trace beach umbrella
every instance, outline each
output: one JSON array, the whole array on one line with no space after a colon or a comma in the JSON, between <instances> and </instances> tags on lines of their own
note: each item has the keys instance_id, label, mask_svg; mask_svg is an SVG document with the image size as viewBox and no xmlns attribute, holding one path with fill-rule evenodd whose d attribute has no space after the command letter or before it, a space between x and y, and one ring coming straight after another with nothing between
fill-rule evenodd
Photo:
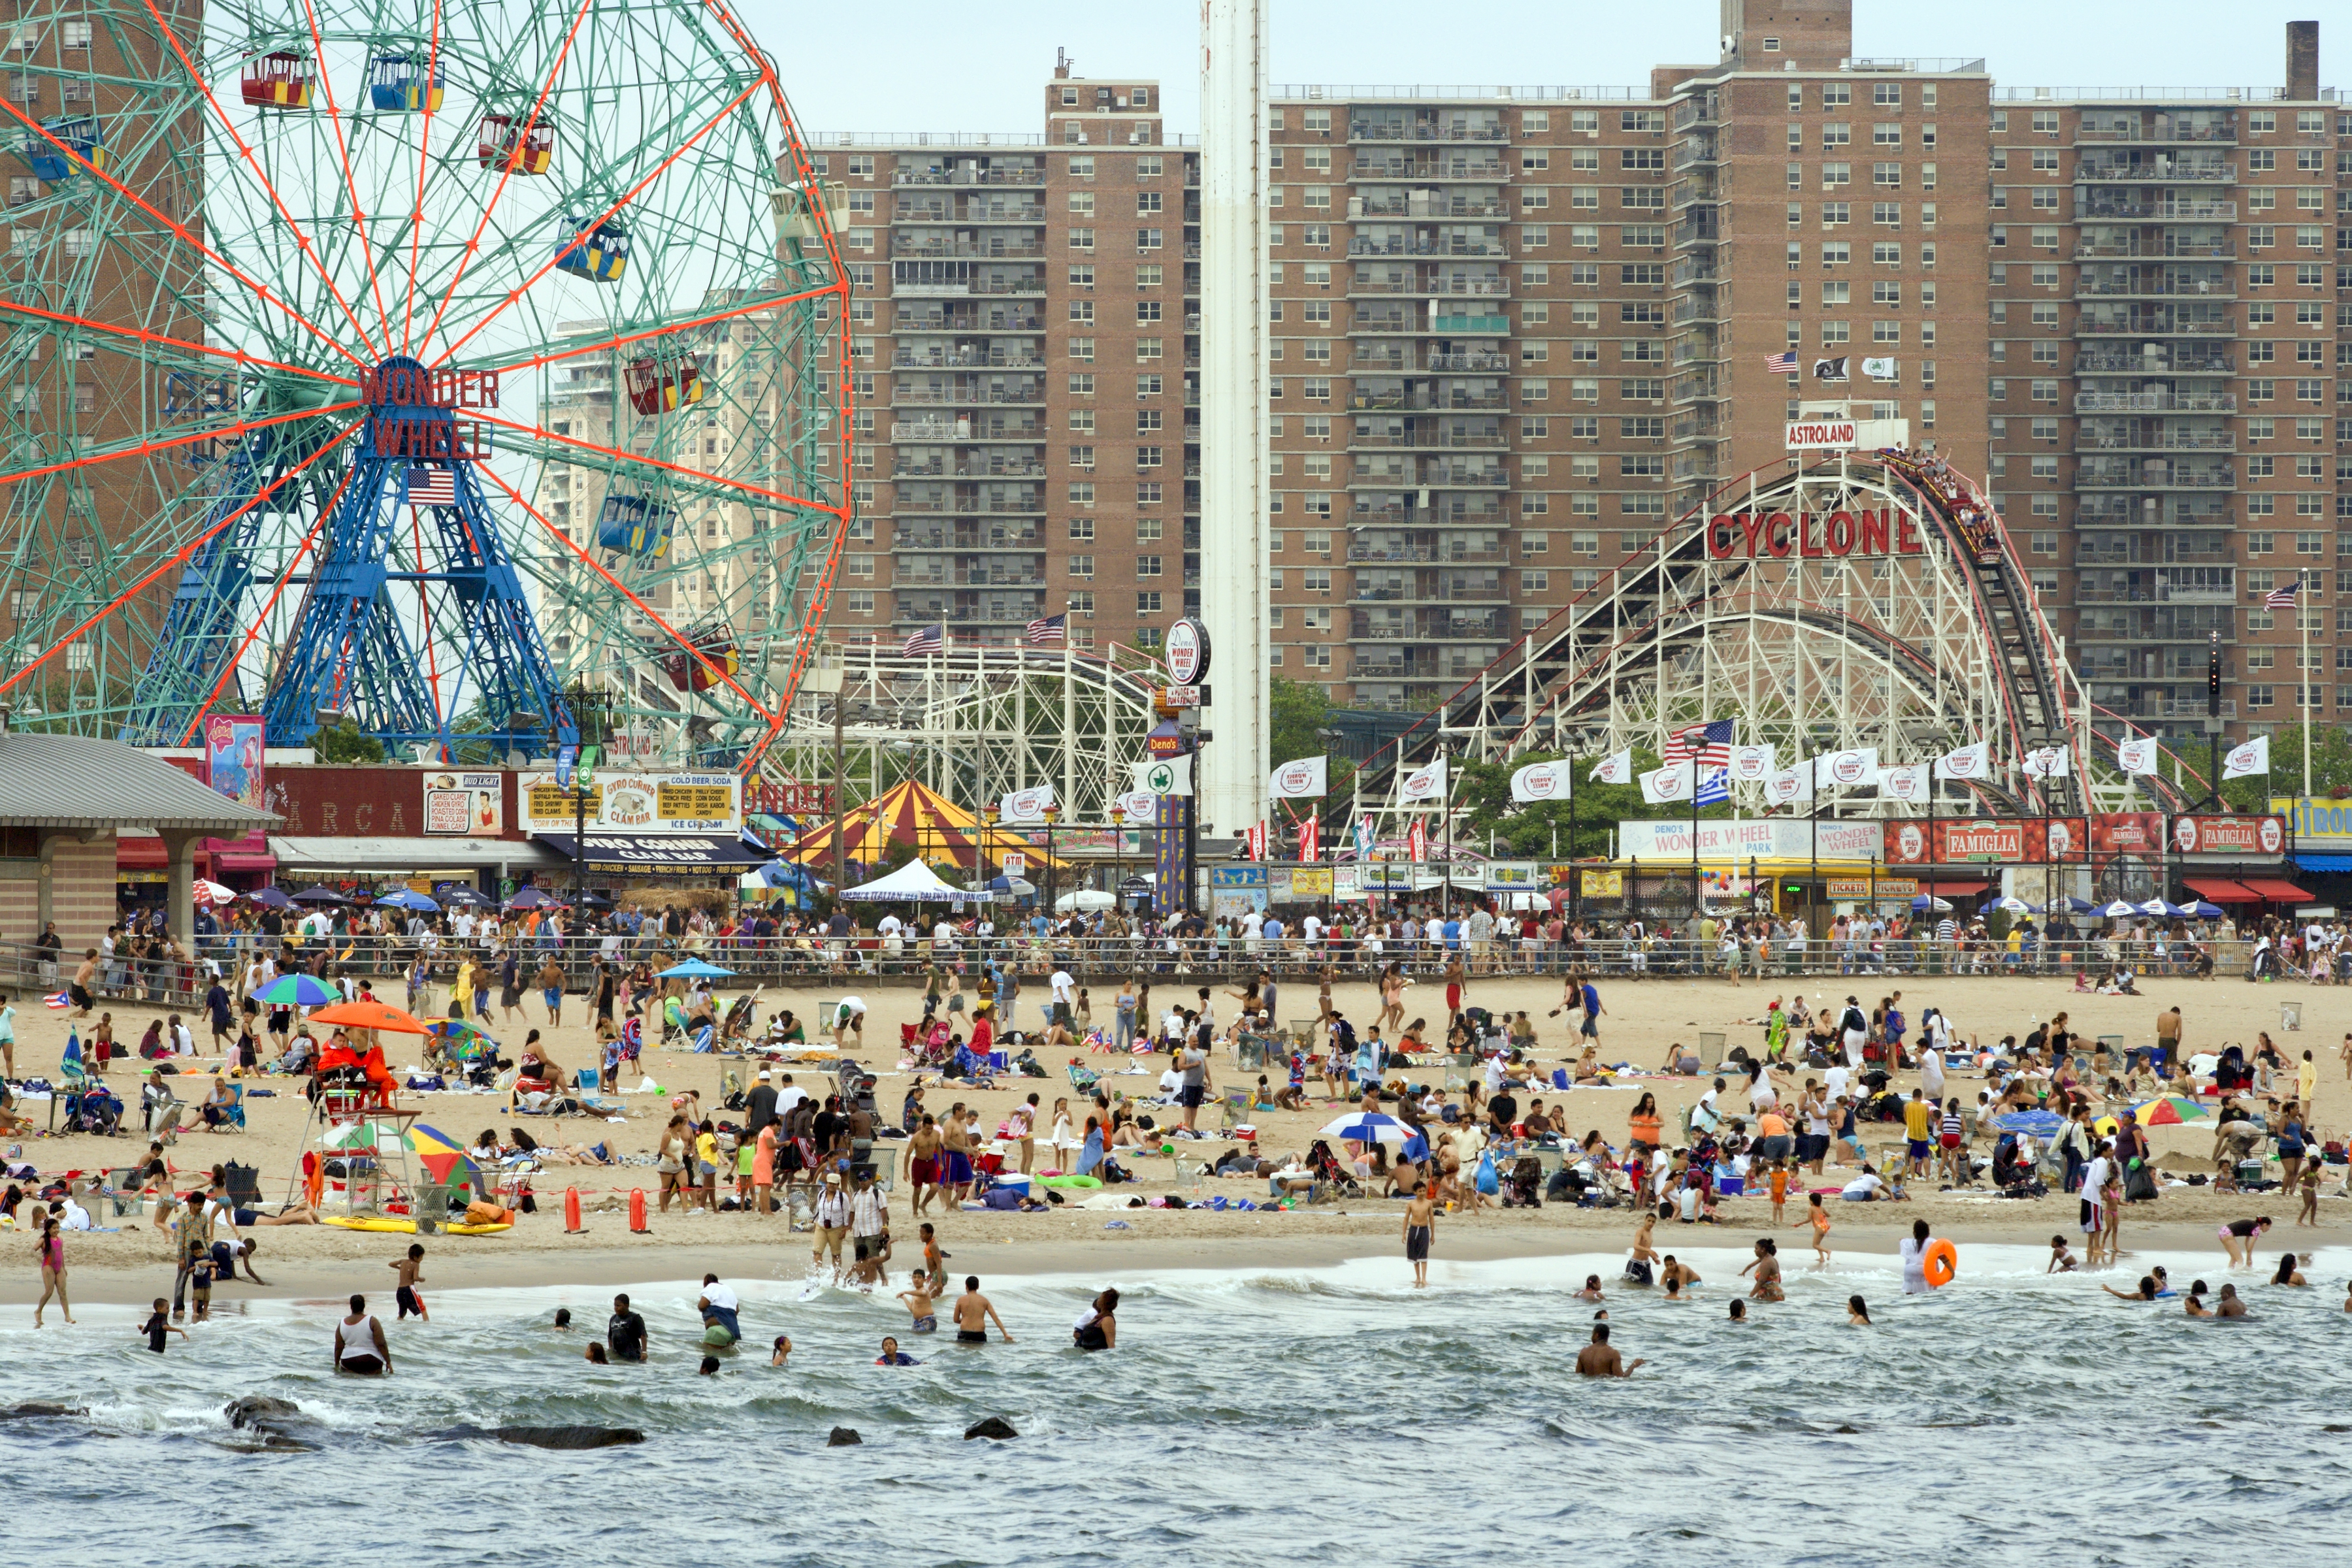
<instances>
[{"instance_id":1,"label":"beach umbrella","mask_svg":"<svg viewBox=\"0 0 2352 1568\"><path fill-rule=\"evenodd\" d=\"M292 896L291 902L323 906L349 904L350 900L341 895L323 887L312 887Z\"/></svg>"},{"instance_id":2,"label":"beach umbrella","mask_svg":"<svg viewBox=\"0 0 2352 1568\"><path fill-rule=\"evenodd\" d=\"M1084 889L1061 896L1055 902L1056 910L1096 910L1112 909L1116 904L1116 898L1108 892L1088 889Z\"/></svg>"},{"instance_id":3,"label":"beach umbrella","mask_svg":"<svg viewBox=\"0 0 2352 1568\"><path fill-rule=\"evenodd\" d=\"M2200 919L2219 919L2225 913L2221 909L2202 900L2184 907L2191 917Z\"/></svg>"},{"instance_id":4,"label":"beach umbrella","mask_svg":"<svg viewBox=\"0 0 2352 1568\"><path fill-rule=\"evenodd\" d=\"M2006 896L1988 907L2013 913L2030 913L2034 912L2032 905L2013 896Z\"/></svg>"},{"instance_id":5,"label":"beach umbrella","mask_svg":"<svg viewBox=\"0 0 2352 1568\"><path fill-rule=\"evenodd\" d=\"M988 891L1006 894L1018 898L1033 896L1036 891L1035 886L1024 879L1000 875L991 879L986 885Z\"/></svg>"},{"instance_id":6,"label":"beach umbrella","mask_svg":"<svg viewBox=\"0 0 2352 1568\"><path fill-rule=\"evenodd\" d=\"M2126 919L2147 912L2139 906L2118 899L2093 911L2101 917L2114 919Z\"/></svg>"},{"instance_id":7,"label":"beach umbrella","mask_svg":"<svg viewBox=\"0 0 2352 1568\"><path fill-rule=\"evenodd\" d=\"M290 907L292 900L286 893L277 888L262 888L246 894L247 901L281 910Z\"/></svg>"},{"instance_id":8,"label":"beach umbrella","mask_svg":"<svg viewBox=\"0 0 2352 1568\"><path fill-rule=\"evenodd\" d=\"M2064 1125L2063 1118L2043 1109L2003 1113L1993 1118L1990 1123L1997 1131L2025 1133L2036 1137L2047 1138L2062 1131Z\"/></svg>"},{"instance_id":9,"label":"beach umbrella","mask_svg":"<svg viewBox=\"0 0 2352 1568\"><path fill-rule=\"evenodd\" d=\"M406 1012L381 1002L356 1000L323 1007L310 1016L312 1022L344 1027L362 1028L421 1036L428 1032L425 1025Z\"/></svg>"},{"instance_id":10,"label":"beach umbrella","mask_svg":"<svg viewBox=\"0 0 2352 1568\"><path fill-rule=\"evenodd\" d=\"M433 1127L420 1122L412 1125L406 1134L407 1146L436 1184L448 1185L454 1172L463 1165L471 1176L479 1177L462 1145Z\"/></svg>"},{"instance_id":11,"label":"beach umbrella","mask_svg":"<svg viewBox=\"0 0 2352 1568\"><path fill-rule=\"evenodd\" d=\"M1319 1136L1363 1143L1384 1142L1401 1145L1411 1141L1414 1134L1402 1121L1383 1113L1358 1112L1341 1117L1319 1130Z\"/></svg>"},{"instance_id":12,"label":"beach umbrella","mask_svg":"<svg viewBox=\"0 0 2352 1568\"><path fill-rule=\"evenodd\" d=\"M699 959L689 959L658 973L656 978L712 978L731 977L736 972L709 964Z\"/></svg>"},{"instance_id":13,"label":"beach umbrella","mask_svg":"<svg viewBox=\"0 0 2352 1568\"><path fill-rule=\"evenodd\" d=\"M494 1037L466 1019L436 1018L426 1022L425 1032L446 1041L446 1054L461 1061L475 1061L499 1049Z\"/></svg>"},{"instance_id":14,"label":"beach umbrella","mask_svg":"<svg viewBox=\"0 0 2352 1568\"><path fill-rule=\"evenodd\" d=\"M280 976L261 993L262 1000L281 1006L319 1007L340 1000L341 993L309 973L296 973Z\"/></svg>"},{"instance_id":15,"label":"beach umbrella","mask_svg":"<svg viewBox=\"0 0 2352 1568\"><path fill-rule=\"evenodd\" d=\"M233 901L237 895L235 890L219 883L197 878L193 883L193 894L197 903L207 907Z\"/></svg>"},{"instance_id":16,"label":"beach umbrella","mask_svg":"<svg viewBox=\"0 0 2352 1568\"><path fill-rule=\"evenodd\" d=\"M510 910L533 910L561 906L561 901L540 888L533 886L523 888L506 901L506 907Z\"/></svg>"},{"instance_id":17,"label":"beach umbrella","mask_svg":"<svg viewBox=\"0 0 2352 1568\"><path fill-rule=\"evenodd\" d=\"M1919 894L1911 900L1911 907L1915 912L1948 912L1953 907L1948 900L1927 894Z\"/></svg>"},{"instance_id":18,"label":"beach umbrella","mask_svg":"<svg viewBox=\"0 0 2352 1568\"><path fill-rule=\"evenodd\" d=\"M2136 1121L2142 1127L2175 1124L2208 1118L2209 1113L2204 1107L2193 1100L2179 1096L2160 1096L2131 1108Z\"/></svg>"},{"instance_id":19,"label":"beach umbrella","mask_svg":"<svg viewBox=\"0 0 2352 1568\"><path fill-rule=\"evenodd\" d=\"M439 895L439 900L442 906L459 905L469 907L487 907L490 901L474 889L458 884L443 890Z\"/></svg>"},{"instance_id":20,"label":"beach umbrella","mask_svg":"<svg viewBox=\"0 0 2352 1568\"><path fill-rule=\"evenodd\" d=\"M381 905L405 909L424 912L438 912L441 907L437 901L428 896L408 889L402 889L378 897L377 902Z\"/></svg>"}]
</instances>

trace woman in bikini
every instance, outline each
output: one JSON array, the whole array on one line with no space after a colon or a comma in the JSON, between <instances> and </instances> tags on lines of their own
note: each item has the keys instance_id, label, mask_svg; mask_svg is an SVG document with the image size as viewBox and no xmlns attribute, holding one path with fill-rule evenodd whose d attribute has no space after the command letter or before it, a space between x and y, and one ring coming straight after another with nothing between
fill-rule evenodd
<instances>
[{"instance_id":1,"label":"woman in bikini","mask_svg":"<svg viewBox=\"0 0 2352 1568\"><path fill-rule=\"evenodd\" d=\"M42 1316L52 1292L58 1298L67 1323L74 1323L67 1290L67 1270L59 1222L53 1217L42 1221L42 1235L36 1247L44 1289L36 1308L36 1328L42 1327Z\"/></svg>"}]
</instances>

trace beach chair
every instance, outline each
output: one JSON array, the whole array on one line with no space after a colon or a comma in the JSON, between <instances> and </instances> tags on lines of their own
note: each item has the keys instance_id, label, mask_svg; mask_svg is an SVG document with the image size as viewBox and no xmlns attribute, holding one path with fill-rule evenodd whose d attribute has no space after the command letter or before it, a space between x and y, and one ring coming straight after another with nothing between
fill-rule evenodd
<instances>
[{"instance_id":1,"label":"beach chair","mask_svg":"<svg viewBox=\"0 0 2352 1568\"><path fill-rule=\"evenodd\" d=\"M1067 1075L1073 1089L1080 1093L1091 1092L1098 1081L1098 1074L1074 1059L1066 1067Z\"/></svg>"}]
</instances>

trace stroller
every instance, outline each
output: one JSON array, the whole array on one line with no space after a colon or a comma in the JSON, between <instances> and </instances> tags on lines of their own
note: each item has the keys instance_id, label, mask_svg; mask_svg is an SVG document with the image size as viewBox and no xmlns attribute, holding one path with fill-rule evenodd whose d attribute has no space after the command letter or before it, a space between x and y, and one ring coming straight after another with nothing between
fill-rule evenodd
<instances>
[{"instance_id":1,"label":"stroller","mask_svg":"<svg viewBox=\"0 0 2352 1568\"><path fill-rule=\"evenodd\" d=\"M1307 1164L1317 1183L1331 1183L1333 1191L1345 1197L1361 1197L1364 1190L1347 1166L1342 1165L1325 1140L1318 1139L1311 1145L1307 1157Z\"/></svg>"},{"instance_id":2,"label":"stroller","mask_svg":"<svg viewBox=\"0 0 2352 1568\"><path fill-rule=\"evenodd\" d=\"M845 1058L835 1073L836 1089L845 1110L864 1111L878 1120L876 1099L877 1078L854 1061Z\"/></svg>"},{"instance_id":3,"label":"stroller","mask_svg":"<svg viewBox=\"0 0 2352 1568\"><path fill-rule=\"evenodd\" d=\"M93 1085L68 1093L65 1098L65 1116L68 1131L112 1137L119 1131L124 1107L122 1101L103 1086Z\"/></svg>"}]
</instances>

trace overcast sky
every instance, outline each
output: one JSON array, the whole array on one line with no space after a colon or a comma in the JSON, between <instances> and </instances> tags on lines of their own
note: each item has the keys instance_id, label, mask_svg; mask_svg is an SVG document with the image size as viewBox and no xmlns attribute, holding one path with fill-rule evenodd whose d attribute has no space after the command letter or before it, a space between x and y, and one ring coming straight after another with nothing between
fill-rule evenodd
<instances>
[{"instance_id":1,"label":"overcast sky","mask_svg":"<svg viewBox=\"0 0 2352 1568\"><path fill-rule=\"evenodd\" d=\"M1164 84L1171 131L1197 132L1197 7L1193 0L899 0L820 7L775 0L744 0L739 9L773 56L799 118L810 132L989 131L1034 132L1043 130L1039 87L1050 75L1057 47L1069 50L1079 76L1156 78ZM1645 82L1652 63L1704 63L1717 56L1717 0L1656 0L1636 8L1617 0L1494 0L1462 14L1379 0L1272 0L1272 79L1276 83L1628 86ZM1938 7L1857 0L1855 51L1862 56L1984 58L2002 86L2271 86L2283 80L2284 21L2313 16L2342 18L2322 28L2322 82L2344 79L2331 66L2334 48L2352 49L2352 16L2308 1L2237 0L2226 8L2159 0L1981 0Z\"/></svg>"}]
</instances>

